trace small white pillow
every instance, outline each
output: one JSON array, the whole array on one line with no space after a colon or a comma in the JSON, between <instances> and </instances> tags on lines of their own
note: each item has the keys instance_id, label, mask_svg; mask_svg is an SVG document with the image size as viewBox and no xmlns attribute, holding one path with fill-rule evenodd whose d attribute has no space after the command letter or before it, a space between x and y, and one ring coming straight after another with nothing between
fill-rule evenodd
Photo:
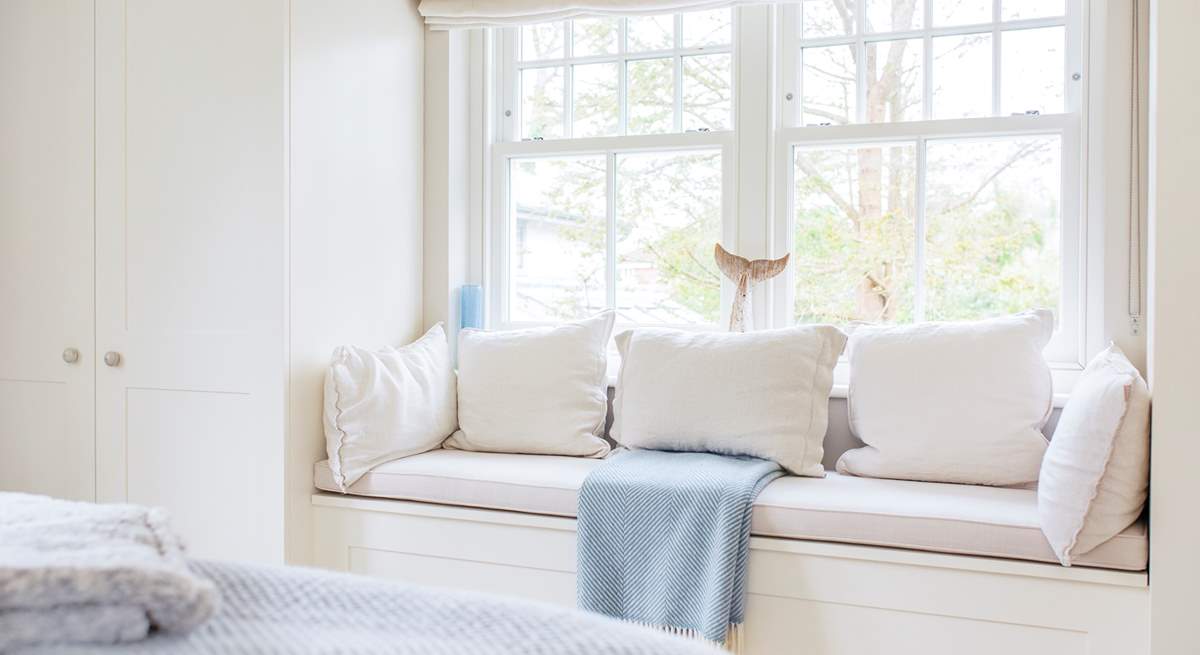
<instances>
[{"instance_id":1,"label":"small white pillow","mask_svg":"<svg viewBox=\"0 0 1200 655\"><path fill-rule=\"evenodd\" d=\"M324 420L327 452L334 481L342 492L377 464L435 449L457 426L456 381L445 332L440 322L415 342L400 348L389 348L375 352L352 346L342 346L335 349L325 380L324 403Z\"/></svg>"},{"instance_id":2,"label":"small white pillow","mask_svg":"<svg viewBox=\"0 0 1200 655\"><path fill-rule=\"evenodd\" d=\"M472 451L600 457L609 453L609 443L602 438L607 410L606 366L607 347L616 314L610 311L582 321L554 326L495 332L470 329L460 331L458 352L459 368L459 430L444 442L444 447Z\"/></svg>"},{"instance_id":3,"label":"small white pillow","mask_svg":"<svg viewBox=\"0 0 1200 655\"><path fill-rule=\"evenodd\" d=\"M848 349L850 366L849 413L851 431L865 443L865 447L846 451L837 462L837 471L858 476L990 485L1015 485L1036 481L1047 442L1041 430L1052 410L1052 378L1042 353L1053 332L1053 316L1046 310L973 322L931 323L897 326L863 326L853 332Z\"/></svg>"},{"instance_id":4,"label":"small white pillow","mask_svg":"<svg viewBox=\"0 0 1200 655\"><path fill-rule=\"evenodd\" d=\"M622 362L614 403L613 439L626 447L753 456L776 461L793 474L823 477L822 457L833 369L845 345L847 337L833 326L814 325L746 333L693 332L667 329L640 329L624 332L616 338Z\"/></svg>"},{"instance_id":5,"label":"small white pillow","mask_svg":"<svg viewBox=\"0 0 1200 655\"><path fill-rule=\"evenodd\" d=\"M1038 492L1039 518L1043 532L1063 565L1070 566L1073 561L1121 532L1139 517L1146 501L1149 481L1149 430L1150 396L1145 381L1119 348L1112 344L1091 361L1076 384L1062 414L1042 464Z\"/></svg>"}]
</instances>

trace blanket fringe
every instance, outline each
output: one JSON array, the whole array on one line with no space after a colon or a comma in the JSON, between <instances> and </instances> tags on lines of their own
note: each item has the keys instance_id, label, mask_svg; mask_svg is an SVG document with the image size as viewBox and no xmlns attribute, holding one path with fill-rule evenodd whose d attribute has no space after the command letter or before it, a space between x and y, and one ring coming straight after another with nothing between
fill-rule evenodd
<instances>
[{"instance_id":1,"label":"blanket fringe","mask_svg":"<svg viewBox=\"0 0 1200 655\"><path fill-rule=\"evenodd\" d=\"M639 621L627 620L631 623L688 639L713 643L696 630L674 626L655 624ZM728 624L724 641L717 643L727 651L736 655L741 655L743 647L743 623Z\"/></svg>"},{"instance_id":2,"label":"blanket fringe","mask_svg":"<svg viewBox=\"0 0 1200 655\"><path fill-rule=\"evenodd\" d=\"M724 644L724 648L735 655L741 655L743 651L743 624L737 623L728 626Z\"/></svg>"}]
</instances>

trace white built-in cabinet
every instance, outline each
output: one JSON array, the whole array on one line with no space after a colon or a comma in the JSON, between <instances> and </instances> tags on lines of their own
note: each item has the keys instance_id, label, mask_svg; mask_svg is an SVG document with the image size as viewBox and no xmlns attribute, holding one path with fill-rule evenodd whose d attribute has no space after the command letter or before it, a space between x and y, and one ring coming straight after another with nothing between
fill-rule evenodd
<instances>
[{"instance_id":1,"label":"white built-in cabinet","mask_svg":"<svg viewBox=\"0 0 1200 655\"><path fill-rule=\"evenodd\" d=\"M126 501L167 507L195 555L278 562L307 560L311 464L322 455L320 391L323 367L332 347L345 341L376 345L405 342L420 328L420 216L421 25L413 7L401 0L338 2L266 0L0 0L0 488L104 502Z\"/></svg>"}]
</instances>

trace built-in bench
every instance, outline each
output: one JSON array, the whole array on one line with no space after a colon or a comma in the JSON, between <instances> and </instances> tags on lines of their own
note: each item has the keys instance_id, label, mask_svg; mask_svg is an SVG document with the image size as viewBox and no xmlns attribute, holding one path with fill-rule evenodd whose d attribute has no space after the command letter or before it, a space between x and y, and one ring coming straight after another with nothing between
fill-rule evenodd
<instances>
[{"instance_id":1,"label":"built-in bench","mask_svg":"<svg viewBox=\"0 0 1200 655\"><path fill-rule=\"evenodd\" d=\"M763 489L753 506L752 535L794 539L837 542L1045 562L1057 562L1038 524L1036 490L862 478L829 472L824 479L789 476L777 479ZM352 495L575 518L582 480L602 461L595 459L437 450L379 465L349 488ZM1145 523L1140 521L1115 538L1082 557L1078 565L1140 572L1146 568L1148 540ZM338 491L326 461L315 466L316 487L329 491Z\"/></svg>"},{"instance_id":2,"label":"built-in bench","mask_svg":"<svg viewBox=\"0 0 1200 655\"><path fill-rule=\"evenodd\" d=\"M830 473L824 478L783 477L769 484L758 497L753 513L746 630L748 653L1072 653L1099 655L1144 653L1148 626L1146 522L1140 521L1069 569L1057 564L1038 526L1036 490L857 478ZM438 450L378 466L343 494L336 492L326 463L315 466L315 557L321 566L423 583L505 593L571 605L575 603L575 515L581 482L600 462L592 459ZM845 450L858 445L845 426L845 400L834 399L825 447L827 467Z\"/></svg>"}]
</instances>

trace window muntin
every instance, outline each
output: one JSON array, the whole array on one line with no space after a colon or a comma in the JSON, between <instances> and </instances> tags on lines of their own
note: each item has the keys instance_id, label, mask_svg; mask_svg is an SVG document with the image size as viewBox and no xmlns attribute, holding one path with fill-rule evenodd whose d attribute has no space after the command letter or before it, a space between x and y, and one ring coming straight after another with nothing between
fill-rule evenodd
<instances>
[{"instance_id":1,"label":"window muntin","mask_svg":"<svg viewBox=\"0 0 1200 655\"><path fill-rule=\"evenodd\" d=\"M712 260L712 244L723 239L725 227L723 154L727 146L638 150L618 150L582 155L516 156L507 158L508 198L506 216L506 324L558 322L590 316L606 308L616 308L620 323L635 325L715 325L720 314L721 279Z\"/></svg>"},{"instance_id":2,"label":"window muntin","mask_svg":"<svg viewBox=\"0 0 1200 655\"><path fill-rule=\"evenodd\" d=\"M733 10L721 10L623 18L583 18L514 28L511 67L517 94L514 138L535 140L666 133L686 131L715 131L732 129L733 115L732 56Z\"/></svg>"},{"instance_id":3,"label":"window muntin","mask_svg":"<svg viewBox=\"0 0 1200 655\"><path fill-rule=\"evenodd\" d=\"M1017 137L947 138L794 148L795 276L795 320L800 323L905 322L928 320L967 320L1043 307L1060 312L1061 258L1061 144L1058 135L1034 135ZM923 220L918 221L918 206L923 207Z\"/></svg>"},{"instance_id":4,"label":"window muntin","mask_svg":"<svg viewBox=\"0 0 1200 655\"><path fill-rule=\"evenodd\" d=\"M951 320L975 319L1037 307L1055 309L1058 329L1046 355L1056 361L1081 362L1083 315L1080 198L1082 194L1081 71L1076 2L1050 2L1051 9L1016 0L807 0L780 11L781 69L780 113L784 124L776 133L776 149L786 154L787 170L778 172L784 223L774 234L792 247L794 265L777 299L774 323Z\"/></svg>"},{"instance_id":5,"label":"window muntin","mask_svg":"<svg viewBox=\"0 0 1200 655\"><path fill-rule=\"evenodd\" d=\"M806 0L781 11L786 24L784 56L784 66L795 71L787 84L798 89L797 101L783 105L785 126L832 125L993 116L1027 112L1058 113L1065 111L1067 17L1064 2L1035 3L1024 0L895 0Z\"/></svg>"},{"instance_id":6,"label":"window muntin","mask_svg":"<svg viewBox=\"0 0 1200 655\"><path fill-rule=\"evenodd\" d=\"M509 221L510 166L526 157L604 157L604 285L595 285L597 249L587 256L593 270L578 271L565 306L580 308L550 316L515 306L506 262L521 253L501 244L495 252L499 297L489 314L496 325L541 322L606 306L623 310L622 321L716 325L731 290L704 271L712 255L697 244L720 240L740 250L793 255L789 273L755 292L758 328L821 320L839 323L857 320L907 321L980 317L1039 306L1057 307L1058 331L1046 355L1055 361L1080 362L1083 342L1082 198L1081 59L1078 0L1067 0L1054 12L1014 0L953 3L916 0L911 24L893 9L903 0L862 0L863 16L855 14L855 3L809 1L770 9L778 32L778 76L772 85L766 71L746 70L736 104L753 114L759 103L777 102L779 126L739 126L773 131L775 156L768 183L744 159L768 156L762 149L743 149L731 131L690 132L689 113L703 116L712 99L688 91L685 57L725 55L715 80L728 80L729 130L733 130L733 48L703 34L686 15L613 18L580 36L579 20L562 22L542 40L555 59L520 60L521 29L504 30L499 50L498 142L492 146L498 215ZM707 150L719 153L720 194L702 204L719 208L719 225L692 231L701 237L676 251L682 258L644 259L656 244L645 239L677 231L688 197L645 191L645 205L662 204L631 219L627 194L636 165L662 154L691 155ZM555 67L564 87L547 114L561 126L535 142L521 135L520 72ZM835 213L812 193L819 183L797 165L805 159L852 197L867 226L866 239L849 230L850 215ZM753 194L760 184L773 189L775 213L763 231L738 225L739 191ZM611 86L588 81L613 76L572 67L617 65L616 131L613 127ZM823 52L854 75L830 75L831 65L806 67L803 55ZM1036 151L1008 164L1005 154L1025 143L1037 143ZM878 172L846 164L878 152ZM882 188L878 204L855 194L872 184ZM962 270L989 271L986 285L964 276ZM837 224L844 231L824 244L815 240ZM945 198L975 196L952 212ZM738 39L768 37L733 26ZM955 161L946 154L960 151L980 161ZM639 78L643 93L631 92L627 84ZM707 281L690 287L684 274ZM578 246L557 244L558 255ZM1004 249L992 253L986 243L1000 243ZM1037 56L1017 57L1030 46ZM543 270L568 270L551 262ZM762 8L736 10L757 16ZM521 293L535 286L525 277ZM828 21L815 21L824 7ZM680 260L698 267L680 270ZM805 26L817 36L800 36ZM507 222L499 232L510 238Z\"/></svg>"},{"instance_id":7,"label":"window muntin","mask_svg":"<svg viewBox=\"0 0 1200 655\"><path fill-rule=\"evenodd\" d=\"M731 208L734 141L733 9L676 14L576 19L497 31L498 141L492 145L496 216L492 254L498 289L490 315L497 324L515 325L569 320L614 307L622 325L716 326L721 314L723 282L712 260L712 244L736 234Z\"/></svg>"}]
</instances>

